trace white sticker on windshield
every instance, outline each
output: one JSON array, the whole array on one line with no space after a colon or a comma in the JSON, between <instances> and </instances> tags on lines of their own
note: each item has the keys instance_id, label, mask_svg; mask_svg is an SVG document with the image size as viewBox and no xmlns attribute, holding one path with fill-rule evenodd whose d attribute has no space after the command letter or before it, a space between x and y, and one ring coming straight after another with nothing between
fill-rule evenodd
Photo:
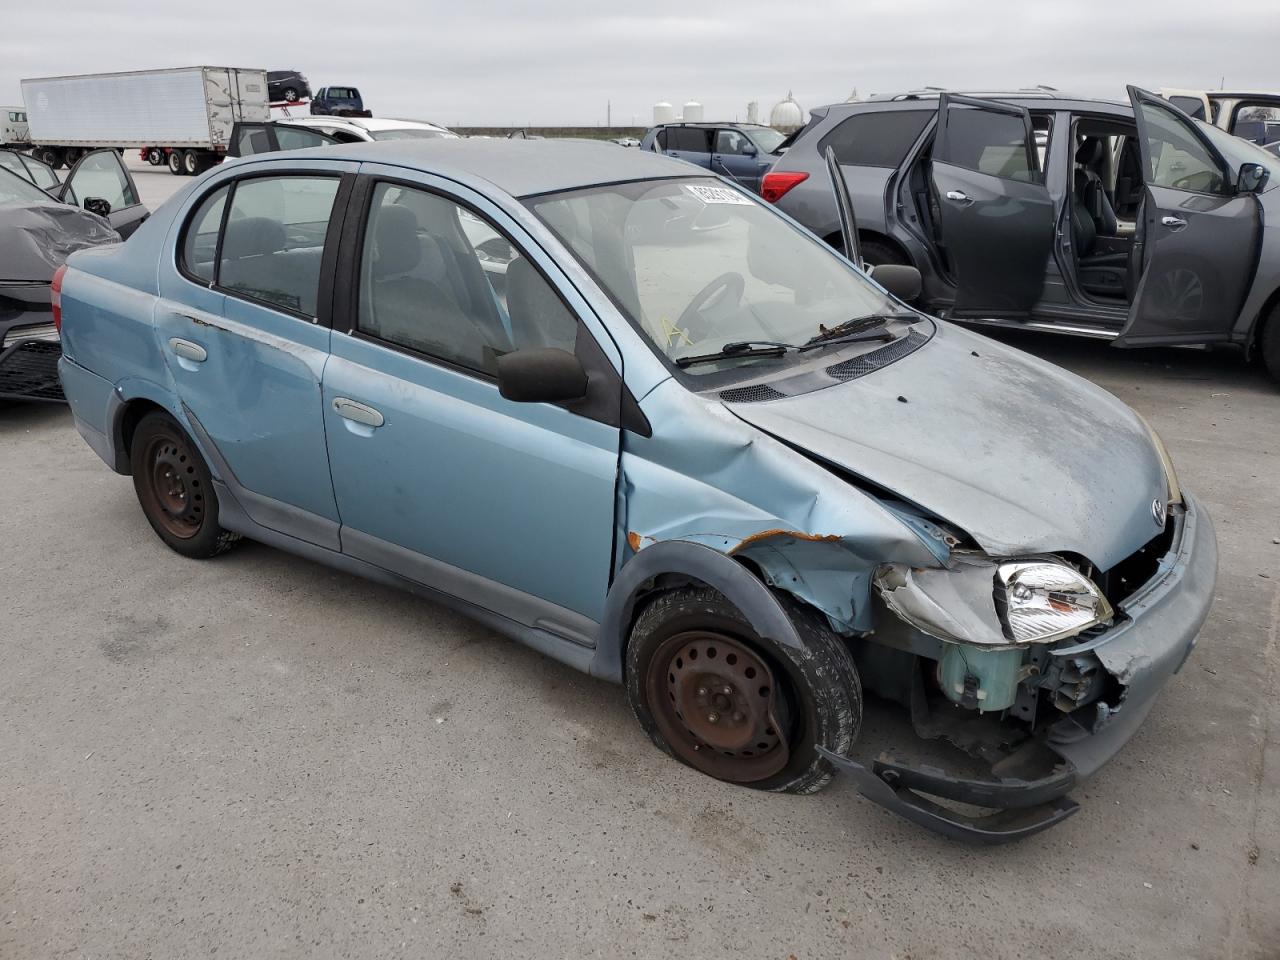
<instances>
[{"instance_id":1,"label":"white sticker on windshield","mask_svg":"<svg viewBox=\"0 0 1280 960\"><path fill-rule=\"evenodd\" d=\"M710 204L730 204L751 205L752 201L741 193L730 188L717 186L694 185L686 184L685 189L705 203Z\"/></svg>"}]
</instances>

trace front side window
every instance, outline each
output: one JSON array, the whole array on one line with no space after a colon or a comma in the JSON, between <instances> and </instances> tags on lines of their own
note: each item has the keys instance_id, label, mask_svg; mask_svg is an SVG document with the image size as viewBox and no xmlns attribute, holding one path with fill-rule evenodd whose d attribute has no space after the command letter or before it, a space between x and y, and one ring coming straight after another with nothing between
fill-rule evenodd
<instances>
[{"instance_id":1,"label":"front side window","mask_svg":"<svg viewBox=\"0 0 1280 960\"><path fill-rule=\"evenodd\" d=\"M68 181L68 194L79 206L91 197L106 200L113 211L136 205L139 201L127 176L117 156L114 151L100 151L88 155L84 158Z\"/></svg>"},{"instance_id":2,"label":"front side window","mask_svg":"<svg viewBox=\"0 0 1280 960\"><path fill-rule=\"evenodd\" d=\"M923 109L856 113L840 123L818 142L818 152L824 156L828 146L833 147L839 163L843 165L897 168L933 116L929 111Z\"/></svg>"},{"instance_id":3,"label":"front side window","mask_svg":"<svg viewBox=\"0 0 1280 960\"><path fill-rule=\"evenodd\" d=\"M859 317L902 310L827 245L791 225L745 193L714 180L686 179L619 184L534 198L527 203L593 276L615 303L669 361L718 352L728 343L763 340L800 345L826 329ZM734 370L753 361L730 359L687 367L691 377Z\"/></svg>"},{"instance_id":4,"label":"front side window","mask_svg":"<svg viewBox=\"0 0 1280 960\"><path fill-rule=\"evenodd\" d=\"M1199 193L1222 194L1227 192L1227 183L1218 160L1187 124L1162 107L1143 101L1140 106L1144 123L1149 166L1147 180L1152 185Z\"/></svg>"},{"instance_id":5,"label":"front side window","mask_svg":"<svg viewBox=\"0 0 1280 960\"><path fill-rule=\"evenodd\" d=\"M715 152L719 154L732 155L740 155L748 152L744 148L752 144L748 137L736 130L725 129L716 131L716 141Z\"/></svg>"},{"instance_id":6,"label":"front side window","mask_svg":"<svg viewBox=\"0 0 1280 960\"><path fill-rule=\"evenodd\" d=\"M948 108L945 153L944 161L977 172L1011 180L1033 182L1037 177L1027 145L1025 124L1019 115L956 105Z\"/></svg>"},{"instance_id":7,"label":"front side window","mask_svg":"<svg viewBox=\"0 0 1280 960\"><path fill-rule=\"evenodd\" d=\"M357 327L360 332L401 347L489 376L496 375L497 357L514 350L553 347L573 352L578 322L545 278L504 234L478 214L443 196L399 184L381 183L375 188L363 245Z\"/></svg>"},{"instance_id":8,"label":"front side window","mask_svg":"<svg viewBox=\"0 0 1280 960\"><path fill-rule=\"evenodd\" d=\"M326 233L339 182L338 177L288 176L244 179L236 183L222 243L217 280L220 288L309 317L316 317L320 274Z\"/></svg>"}]
</instances>

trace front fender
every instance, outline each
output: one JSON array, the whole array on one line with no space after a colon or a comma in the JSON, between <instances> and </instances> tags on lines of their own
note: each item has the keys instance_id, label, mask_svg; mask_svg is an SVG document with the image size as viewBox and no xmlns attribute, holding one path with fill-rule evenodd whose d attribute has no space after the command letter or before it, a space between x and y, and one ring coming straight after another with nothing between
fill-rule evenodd
<instances>
[{"instance_id":1,"label":"front fender","mask_svg":"<svg viewBox=\"0 0 1280 960\"><path fill-rule=\"evenodd\" d=\"M702 583L716 590L738 609L760 636L779 645L797 648L802 646L802 641L787 612L773 592L748 569L725 554L707 546L684 540L669 540L653 544L640 551L628 560L616 576L606 599L598 643L590 667L591 674L616 683L623 682L623 660L637 605L646 597L659 577L685 578Z\"/></svg>"}]
</instances>

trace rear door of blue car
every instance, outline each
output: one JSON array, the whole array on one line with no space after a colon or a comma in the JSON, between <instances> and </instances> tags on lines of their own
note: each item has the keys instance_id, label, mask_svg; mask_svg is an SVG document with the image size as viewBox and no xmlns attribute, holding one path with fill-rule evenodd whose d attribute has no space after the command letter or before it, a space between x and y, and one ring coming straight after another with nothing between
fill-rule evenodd
<instances>
[{"instance_id":1,"label":"rear door of blue car","mask_svg":"<svg viewBox=\"0 0 1280 960\"><path fill-rule=\"evenodd\" d=\"M344 552L542 630L585 643L599 618L610 575L619 443L616 398L621 396L616 349L582 298L516 221L488 198L445 180L397 168L366 164L347 216L339 278L333 339L323 390L328 442ZM514 349L554 347L578 354L591 379L587 400L565 405L515 402L501 397L495 375L497 357ZM491 282L493 260L504 259L503 284Z\"/></svg>"},{"instance_id":2,"label":"rear door of blue car","mask_svg":"<svg viewBox=\"0 0 1280 960\"><path fill-rule=\"evenodd\" d=\"M669 156L688 161L706 169L711 169L712 129L699 127L671 126L666 129L662 140L664 152Z\"/></svg>"},{"instance_id":3,"label":"rear door of blue car","mask_svg":"<svg viewBox=\"0 0 1280 960\"><path fill-rule=\"evenodd\" d=\"M338 516L329 475L319 386L329 347L329 310L337 236L356 165L338 162L300 161L248 164L229 170L190 197L177 221L174 259L161 265L161 298L154 313L157 332L186 418L219 474L250 517L261 525L337 550Z\"/></svg>"}]
</instances>

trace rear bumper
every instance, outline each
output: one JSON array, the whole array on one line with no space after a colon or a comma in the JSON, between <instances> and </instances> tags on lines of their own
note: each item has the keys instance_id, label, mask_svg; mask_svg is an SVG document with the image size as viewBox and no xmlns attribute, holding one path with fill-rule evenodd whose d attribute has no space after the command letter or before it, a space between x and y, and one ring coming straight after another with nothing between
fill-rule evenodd
<instances>
[{"instance_id":1,"label":"rear bumper","mask_svg":"<svg viewBox=\"0 0 1280 960\"><path fill-rule=\"evenodd\" d=\"M1210 517L1189 494L1184 511L1172 520L1181 528L1175 531L1174 544L1151 579L1119 607L1125 619L1114 628L1086 642L1053 651L1055 656L1073 657L1092 652L1122 688L1118 705L1093 704L1065 717L1032 742L1050 750L1057 762L1043 775L1028 779L1004 778L977 780L954 777L937 768L904 766L885 756L867 765L823 751L826 760L853 778L862 795L914 822L955 839L988 844L1008 842L1040 832L1077 812L1080 806L1065 795L1114 756L1139 728L1164 685L1180 668L1192 650L1212 604L1218 558L1216 537ZM996 811L979 814L961 813L931 799L938 798Z\"/></svg>"}]
</instances>

